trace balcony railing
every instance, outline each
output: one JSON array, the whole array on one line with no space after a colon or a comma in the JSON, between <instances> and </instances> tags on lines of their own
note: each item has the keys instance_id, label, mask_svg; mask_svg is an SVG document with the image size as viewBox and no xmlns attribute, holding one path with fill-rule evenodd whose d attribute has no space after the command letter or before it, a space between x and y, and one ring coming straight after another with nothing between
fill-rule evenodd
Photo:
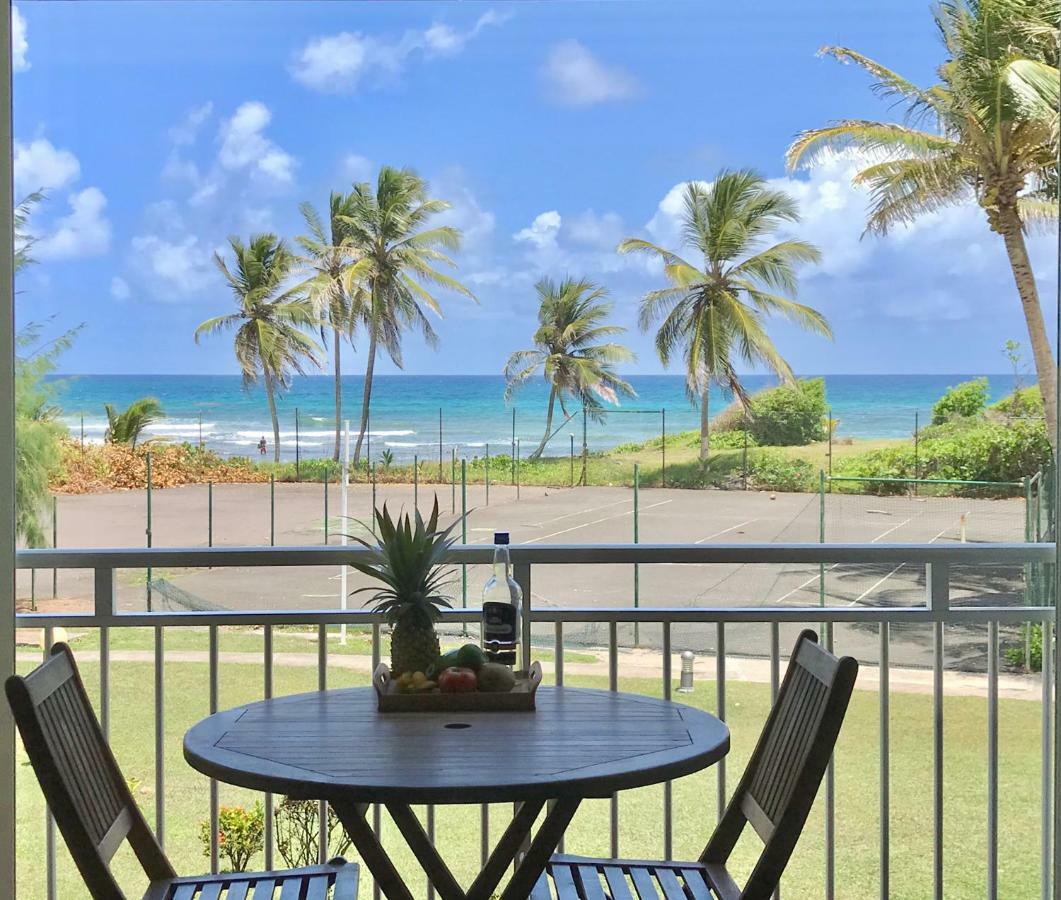
<instances>
[{"instance_id":1,"label":"balcony railing","mask_svg":"<svg viewBox=\"0 0 1061 900\"><path fill-rule=\"evenodd\" d=\"M879 896L889 898L891 890L890 658L893 626L920 625L931 630L932 762L931 828L926 828L923 852L932 854L932 892L937 899L948 895L944 883L944 641L947 627L986 627L987 769L986 896L998 896L999 846L999 689L1000 628L1032 623L1042 625L1040 881L1043 899L1051 896L1053 656L1053 607L1011 605L951 605L951 586L954 567L1046 567L1055 561L1053 544L807 545L801 544L512 546L511 553L515 576L530 602L535 566L706 564L860 564L924 566L925 604L900 608L852 606L769 607L535 608L529 601L524 626L528 645L532 629L538 641L549 624L555 649L555 682L564 683L565 628L590 623L607 624L608 687L619 689L620 624L634 623L659 629L662 696L670 698L674 681L672 644L675 626L697 625L711 633L715 663L715 709L726 717L727 627L759 624L768 628L771 695L777 694L782 662L781 625L788 623L813 623L822 630L824 642L843 652L843 627L858 625L876 627L879 674ZM116 571L122 569L223 567L342 566L364 551L351 547L86 550L29 550L18 553L19 569L91 569L94 574L93 607L90 612L20 613L15 617L18 629L43 629L45 647L52 642L55 628L99 630L99 713L106 734L112 720L110 632L115 628L154 628L154 823L163 844L166 836L165 703L166 655L164 635L168 628L208 627L209 709L216 712L219 702L219 627L260 626L263 630L263 697L273 694L274 629L280 626L310 626L318 628L317 685L328 686L328 627L342 624L364 626L371 631L373 667L381 659L381 617L361 609L144 612L120 611L116 604ZM824 812L824 895L831 899L837 891L834 773L831 766L821 793ZM661 824L664 854L670 857L674 841L673 794L671 784L664 785ZM462 566L490 563L491 549L479 545L453 548L450 562ZM47 898L56 898L55 833L50 818L47 824ZM217 842L218 784L210 785L211 865L216 870L220 862ZM272 868L276 842L271 803L266 803L265 864ZM610 815L611 852L619 853L619 803L613 797ZM444 612L444 623L477 622L478 609L457 610ZM720 806L728 795L725 763L715 766ZM489 845L489 822L484 810L479 837L483 853ZM428 810L428 827L433 836L434 814Z\"/></svg>"}]
</instances>

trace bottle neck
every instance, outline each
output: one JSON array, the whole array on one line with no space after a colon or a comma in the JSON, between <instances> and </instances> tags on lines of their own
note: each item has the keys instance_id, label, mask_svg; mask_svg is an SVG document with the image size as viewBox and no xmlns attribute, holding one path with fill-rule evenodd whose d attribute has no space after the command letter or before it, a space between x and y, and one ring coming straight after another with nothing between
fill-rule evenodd
<instances>
[{"instance_id":1,"label":"bottle neck","mask_svg":"<svg viewBox=\"0 0 1061 900\"><path fill-rule=\"evenodd\" d=\"M507 580L509 576L510 565L509 550L507 545L496 545L493 562L493 573L495 578L499 580Z\"/></svg>"}]
</instances>

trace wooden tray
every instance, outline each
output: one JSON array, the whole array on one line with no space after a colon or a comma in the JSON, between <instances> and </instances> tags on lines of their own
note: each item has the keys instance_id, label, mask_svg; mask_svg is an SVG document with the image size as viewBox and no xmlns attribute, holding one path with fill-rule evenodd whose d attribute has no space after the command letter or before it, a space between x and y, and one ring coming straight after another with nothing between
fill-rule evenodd
<instances>
[{"instance_id":1,"label":"wooden tray","mask_svg":"<svg viewBox=\"0 0 1061 900\"><path fill-rule=\"evenodd\" d=\"M517 676L516 685L510 692L426 693L399 693L391 677L389 667L382 662L373 673L373 685L377 694L379 712L482 712L533 711L535 707L535 693L542 680L541 663L534 661L527 676Z\"/></svg>"}]
</instances>

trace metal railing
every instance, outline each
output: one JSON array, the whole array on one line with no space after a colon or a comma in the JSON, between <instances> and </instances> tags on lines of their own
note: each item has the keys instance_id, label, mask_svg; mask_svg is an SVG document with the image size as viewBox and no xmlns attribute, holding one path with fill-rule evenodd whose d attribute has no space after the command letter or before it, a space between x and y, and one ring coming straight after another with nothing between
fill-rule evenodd
<instances>
[{"instance_id":1,"label":"metal railing","mask_svg":"<svg viewBox=\"0 0 1061 900\"><path fill-rule=\"evenodd\" d=\"M834 626L854 623L875 625L878 629L880 757L879 889L882 899L890 895L890 654L892 625L921 624L932 628L932 789L933 897L944 898L944 639L947 626L983 625L987 627L987 897L998 894L999 626L1033 623L1042 626L1041 815L1041 896L1051 897L1052 753L1053 678L1051 673L1054 609L1035 606L951 606L952 567L1050 565L1055 560L1053 543L961 545L881 544L586 545L512 546L513 572L527 599L524 646L529 648L532 626L553 625L556 684L564 684L565 626L589 623L607 624L608 687L619 687L619 625L626 622L661 628L662 696L670 699L672 686L672 629L681 623L714 626L716 712L726 717L726 626L751 622L769 626L770 696L776 697L781 670L780 625L787 623L818 624L828 647L834 644ZM317 684L327 688L328 658L327 627L344 623L369 627L373 668L381 659L381 617L366 610L240 610L149 613L120 611L116 605L116 569L297 566L342 566L364 551L353 547L255 548L75 550L25 550L17 555L20 569L91 569L94 573L93 608L91 612L21 613L15 616L16 627L43 629L47 648L57 627L99 629L100 715L105 735L111 726L111 628L154 628L155 780L155 828L165 846L165 629L195 626L208 627L209 709L218 709L220 626L252 625L263 627L263 697L273 695L274 628L293 625L318 628ZM537 565L668 564L908 564L925 566L925 605L901 608L848 606L576 609L532 607L532 572ZM833 898L836 888L833 770L831 765L823 787L825 830L825 897ZM46 828L46 875L48 900L56 897L55 830L49 817ZM452 550L450 562L466 566L491 562L491 547L461 546ZM673 805L671 784L664 785L661 825L665 855L673 849ZM217 838L218 784L210 782L211 868L219 866ZM271 803L266 800L265 866L274 866L275 837ZM619 852L619 804L613 796L610 809L611 851ZM444 611L444 623L467 623L480 618L477 609ZM728 794L725 764L715 766L720 814ZM488 809L483 807L480 819L482 853L490 846ZM323 837L327 812L322 803L320 812ZM428 809L428 829L433 832L434 810ZM378 806L373 819L378 830L381 824Z\"/></svg>"}]
</instances>

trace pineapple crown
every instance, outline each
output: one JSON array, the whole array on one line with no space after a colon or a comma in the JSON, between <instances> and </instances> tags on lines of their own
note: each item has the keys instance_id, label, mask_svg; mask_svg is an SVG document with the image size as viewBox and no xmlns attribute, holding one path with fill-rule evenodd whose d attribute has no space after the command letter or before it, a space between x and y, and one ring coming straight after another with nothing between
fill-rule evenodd
<instances>
[{"instance_id":1,"label":"pineapple crown","mask_svg":"<svg viewBox=\"0 0 1061 900\"><path fill-rule=\"evenodd\" d=\"M352 538L369 551L362 559L351 563L352 567L383 584L383 588L367 587L356 590L352 594L373 592L364 605L372 604L373 611L383 614L391 627L400 620L419 627L430 627L438 619L441 607L451 608L451 604L440 592L450 582L448 570L443 568L443 561L457 539L451 535L460 518L444 529L439 529L439 505L436 497L430 517L425 521L418 510L412 515L404 513L393 519L385 502L382 510L375 510L376 534L375 544L356 537Z\"/></svg>"}]
</instances>

